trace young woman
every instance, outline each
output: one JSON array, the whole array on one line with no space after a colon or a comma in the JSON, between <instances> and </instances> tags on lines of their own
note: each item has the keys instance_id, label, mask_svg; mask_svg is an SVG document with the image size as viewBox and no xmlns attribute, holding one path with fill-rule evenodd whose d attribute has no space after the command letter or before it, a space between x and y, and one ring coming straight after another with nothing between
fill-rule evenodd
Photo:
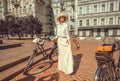
<instances>
[{"instance_id":1,"label":"young woman","mask_svg":"<svg viewBox=\"0 0 120 81\"><path fill-rule=\"evenodd\" d=\"M57 18L57 19L59 23L57 26L57 35L53 40L52 38L53 41L57 39L58 49L58 69L62 71L63 72L65 72L65 74L69 74L73 73L73 57L71 47L70 37L69 32L68 23L67 25L68 16L65 14L60 14Z\"/></svg>"}]
</instances>

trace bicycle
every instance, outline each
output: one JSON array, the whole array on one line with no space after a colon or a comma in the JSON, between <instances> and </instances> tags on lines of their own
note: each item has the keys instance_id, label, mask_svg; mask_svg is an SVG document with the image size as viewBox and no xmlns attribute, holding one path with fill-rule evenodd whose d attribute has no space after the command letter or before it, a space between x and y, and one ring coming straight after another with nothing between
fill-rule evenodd
<instances>
[{"instance_id":1,"label":"bicycle","mask_svg":"<svg viewBox=\"0 0 120 81\"><path fill-rule=\"evenodd\" d=\"M32 64L34 60L35 56L37 56L38 52L38 48L40 50L43 56L43 59L49 59L50 63L55 61L52 59L52 57L53 53L57 53L57 43L54 43L52 48L50 54L47 54L45 51L44 47L43 47L45 43L45 39L48 39L46 40L50 41L50 38L42 38L39 37L35 38L32 42L36 43L35 44L35 47L32 54L31 55L28 60L27 66L24 68L23 74L26 74L31 66L32 66Z\"/></svg>"},{"instance_id":2,"label":"bicycle","mask_svg":"<svg viewBox=\"0 0 120 81\"><path fill-rule=\"evenodd\" d=\"M98 66L96 70L95 76L94 77L94 81L118 81L119 77L120 60L120 40L116 40L114 37L106 37L103 39L103 43L102 45L97 47L97 53L96 51L95 55L97 62ZM119 50L119 59L117 65L116 65L114 61L115 59L113 57L114 52L116 51Z\"/></svg>"}]
</instances>

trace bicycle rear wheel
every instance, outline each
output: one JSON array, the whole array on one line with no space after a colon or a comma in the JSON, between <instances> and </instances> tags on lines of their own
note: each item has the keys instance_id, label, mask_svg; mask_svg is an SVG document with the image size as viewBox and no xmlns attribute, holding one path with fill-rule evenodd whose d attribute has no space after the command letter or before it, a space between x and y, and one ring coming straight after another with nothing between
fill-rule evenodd
<instances>
[{"instance_id":1,"label":"bicycle rear wheel","mask_svg":"<svg viewBox=\"0 0 120 81\"><path fill-rule=\"evenodd\" d=\"M33 50L33 53L28 60L27 66L25 68L23 72L25 75L32 64L34 60L34 56L35 57L37 53L37 49Z\"/></svg>"},{"instance_id":2,"label":"bicycle rear wheel","mask_svg":"<svg viewBox=\"0 0 120 81\"><path fill-rule=\"evenodd\" d=\"M96 72L95 76L94 81L115 81L115 72L113 67L111 66L112 67L105 65L107 64L102 64L100 65L99 65L96 71Z\"/></svg>"}]
</instances>

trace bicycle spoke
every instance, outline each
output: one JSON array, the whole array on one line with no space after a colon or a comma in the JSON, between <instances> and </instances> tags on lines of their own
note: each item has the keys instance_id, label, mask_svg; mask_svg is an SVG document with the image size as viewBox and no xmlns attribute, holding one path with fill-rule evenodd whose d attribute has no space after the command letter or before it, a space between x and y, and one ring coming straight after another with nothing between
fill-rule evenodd
<instances>
[{"instance_id":1,"label":"bicycle spoke","mask_svg":"<svg viewBox=\"0 0 120 81\"><path fill-rule=\"evenodd\" d=\"M111 77L108 71L108 68L106 66L108 65L102 65L98 67L100 69L96 70L99 72L96 74L96 78L95 81L113 81L115 80L111 80Z\"/></svg>"}]
</instances>

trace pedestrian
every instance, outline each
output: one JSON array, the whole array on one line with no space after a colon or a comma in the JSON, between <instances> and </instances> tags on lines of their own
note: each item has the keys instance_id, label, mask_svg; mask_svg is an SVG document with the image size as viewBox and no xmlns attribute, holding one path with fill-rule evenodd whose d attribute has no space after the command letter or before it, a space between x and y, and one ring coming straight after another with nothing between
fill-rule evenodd
<instances>
[{"instance_id":1,"label":"pedestrian","mask_svg":"<svg viewBox=\"0 0 120 81\"><path fill-rule=\"evenodd\" d=\"M78 35L73 35L72 39L73 45L76 50L79 50L80 46L78 37L76 36Z\"/></svg>"},{"instance_id":2,"label":"pedestrian","mask_svg":"<svg viewBox=\"0 0 120 81\"><path fill-rule=\"evenodd\" d=\"M58 15L57 20L59 23L57 26L57 36L51 40L54 41L57 39L58 49L58 69L66 74L72 74L73 72L73 63L74 65L73 57L72 53L71 46L70 38L68 25L67 21L68 19L68 15L64 13L62 13Z\"/></svg>"}]
</instances>

